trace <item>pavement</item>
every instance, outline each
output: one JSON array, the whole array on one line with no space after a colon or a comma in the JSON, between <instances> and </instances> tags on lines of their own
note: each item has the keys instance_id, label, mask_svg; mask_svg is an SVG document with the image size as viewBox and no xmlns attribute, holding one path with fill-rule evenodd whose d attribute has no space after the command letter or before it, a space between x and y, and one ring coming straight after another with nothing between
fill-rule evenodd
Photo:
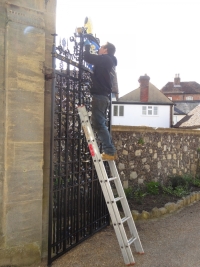
<instances>
[{"instance_id":1,"label":"pavement","mask_svg":"<svg viewBox=\"0 0 200 267\"><path fill-rule=\"evenodd\" d=\"M145 254L141 255L136 254L134 244L132 248L135 263L134 267L200 267L200 200L180 210L157 219L152 219L145 221L136 221L136 225ZM52 267L92 267L96 266L109 267L121 267L125 266L121 252L112 226L110 226L96 234L52 263ZM37 265L41 267L46 265Z\"/></svg>"}]
</instances>

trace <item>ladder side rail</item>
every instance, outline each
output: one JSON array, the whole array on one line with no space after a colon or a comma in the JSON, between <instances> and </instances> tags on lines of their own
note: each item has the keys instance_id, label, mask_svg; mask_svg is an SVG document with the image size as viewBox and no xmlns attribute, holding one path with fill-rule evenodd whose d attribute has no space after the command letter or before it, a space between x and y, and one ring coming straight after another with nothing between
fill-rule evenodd
<instances>
[{"instance_id":1,"label":"ladder side rail","mask_svg":"<svg viewBox=\"0 0 200 267\"><path fill-rule=\"evenodd\" d=\"M101 178L100 182L104 196L106 201L108 197L108 201L111 205L107 204L111 217L113 223L115 227L114 227L117 237L124 259L125 263L131 265L134 263L134 260L130 246L134 242L136 242L135 246L137 251L143 254L143 251L137 231L132 217L120 179L114 161L108 161L111 172L111 174L118 178L114 179L119 196L123 196L123 200L120 200L126 211L126 215L130 213L129 220L127 220L130 232L133 236L128 240L120 214L116 203L106 170L100 155L99 151L88 116L88 114L84 106L79 108L79 114L83 128L90 150L91 155L97 172L98 178L102 177ZM129 221L132 219L132 226Z\"/></svg>"},{"instance_id":2,"label":"ladder side rail","mask_svg":"<svg viewBox=\"0 0 200 267\"><path fill-rule=\"evenodd\" d=\"M109 182L107 181L108 179L107 173L99 152L99 149L96 142L92 129L86 110L84 106L80 106L82 107L78 107L80 117L83 128L88 144L88 145L92 145L93 149L93 151L90 150L91 154L100 183L104 196L113 224L115 226L114 228L123 257L126 264L135 263L132 253L129 252L131 251L127 251L127 246L125 245L127 242L124 243L124 240L122 231L119 227L120 216L118 211L117 208L116 204L114 200L114 196Z\"/></svg>"},{"instance_id":3,"label":"ladder side rail","mask_svg":"<svg viewBox=\"0 0 200 267\"><path fill-rule=\"evenodd\" d=\"M117 176L118 176L118 179L114 180L115 185L118 193L121 197L124 197L121 200L122 207L125 213L125 216L130 218L127 221L127 222L131 236L131 239L133 239L136 250L138 252L142 254L144 253L144 251L142 247L138 233L136 229L135 223L134 223L132 215L127 201L126 196L123 189L119 175L115 165L114 161L108 161L111 171L112 175ZM123 237L125 246L126 246L127 253L133 253L129 250L131 250L129 242L120 214L119 213L118 221L119 227Z\"/></svg>"},{"instance_id":4,"label":"ladder side rail","mask_svg":"<svg viewBox=\"0 0 200 267\"><path fill-rule=\"evenodd\" d=\"M111 162L110 160L109 164L112 175L116 176L119 178L115 180L114 181L118 194L124 198L121 201L122 207L124 211L125 217L129 217L131 218L127 220L127 222L130 232L132 236L136 237L134 244L137 252L143 254L144 252L139 236L131 213L127 199L122 185L121 180L118 173L115 162L113 161Z\"/></svg>"},{"instance_id":5,"label":"ladder side rail","mask_svg":"<svg viewBox=\"0 0 200 267\"><path fill-rule=\"evenodd\" d=\"M118 195L122 197L123 197L122 203L124 205L122 206L126 217L127 216L131 216L131 213L128 202L126 198L126 196L122 185L121 180L120 178L114 162L109 162L110 169L112 174L113 175L118 177L119 178L114 181L117 191Z\"/></svg>"},{"instance_id":6,"label":"ladder side rail","mask_svg":"<svg viewBox=\"0 0 200 267\"><path fill-rule=\"evenodd\" d=\"M126 264L135 262L134 259L130 246L128 245L128 241L124 227L123 223L121 221L121 217L118 209L117 204L115 200L114 195L110 184L107 179L104 183L106 190L107 191L111 206L112 206L113 213L113 217L111 213L111 217L113 224L117 237L119 237L119 235L122 239L123 248L120 249L126 248L125 249L129 259L129 261L125 261L126 263ZM105 178L105 175L107 178L107 174L102 159L98 167L96 168L101 170L102 174ZM119 244L121 243L120 241ZM120 234L117 234L118 233Z\"/></svg>"},{"instance_id":7,"label":"ladder side rail","mask_svg":"<svg viewBox=\"0 0 200 267\"><path fill-rule=\"evenodd\" d=\"M97 170L98 178L101 177L101 178L105 185L107 190L108 196L110 201L112 200L113 204L115 202L114 199L113 191L112 191L110 183L108 182L108 178L107 173L99 152L99 149L96 142L92 129L86 110L84 106L79 108L80 109L81 108L83 112L80 115L84 114L84 118L83 116L81 116L83 129L85 133L87 139L88 145L92 145L94 151L94 155L92 157L96 170ZM119 213L118 211L116 215L116 208L115 211L115 217L117 216L116 220L117 220L118 223L120 219ZM120 178L118 177L117 177L118 179ZM86 123L85 121L86 119Z\"/></svg>"},{"instance_id":8,"label":"ladder side rail","mask_svg":"<svg viewBox=\"0 0 200 267\"><path fill-rule=\"evenodd\" d=\"M124 242L123 234L121 229L120 228L118 223L120 218L117 214L116 210L118 210L115 208L116 202L112 203L113 198L114 200L114 196L112 197L110 196L110 192L112 189L109 190L108 185L109 187L109 183L103 180L103 179L99 181L101 182L100 183L104 196L106 202L111 218L114 228L118 241L124 260L125 263L128 264L133 263L135 262L132 253L131 253L128 251L127 250L126 242ZM106 174L106 170L105 170L105 174L103 168L100 167L101 164L96 163L94 162L96 165L96 170L99 178ZM105 168L104 165L102 166ZM103 170L103 174L102 172Z\"/></svg>"}]
</instances>

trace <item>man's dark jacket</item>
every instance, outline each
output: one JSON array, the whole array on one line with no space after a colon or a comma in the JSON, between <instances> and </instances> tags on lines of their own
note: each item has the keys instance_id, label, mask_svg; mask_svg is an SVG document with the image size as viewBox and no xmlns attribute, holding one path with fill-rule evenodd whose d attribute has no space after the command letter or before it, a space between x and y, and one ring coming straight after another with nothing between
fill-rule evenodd
<instances>
[{"instance_id":1,"label":"man's dark jacket","mask_svg":"<svg viewBox=\"0 0 200 267\"><path fill-rule=\"evenodd\" d=\"M93 73L92 77L93 85L91 89L90 90L91 94L93 94L109 96L112 92L113 80L115 73L115 66L117 65L117 61L116 57L108 54L102 55L98 55L92 54L91 55L89 51L85 51L84 54L84 60L89 63L93 65L94 65Z\"/></svg>"}]
</instances>

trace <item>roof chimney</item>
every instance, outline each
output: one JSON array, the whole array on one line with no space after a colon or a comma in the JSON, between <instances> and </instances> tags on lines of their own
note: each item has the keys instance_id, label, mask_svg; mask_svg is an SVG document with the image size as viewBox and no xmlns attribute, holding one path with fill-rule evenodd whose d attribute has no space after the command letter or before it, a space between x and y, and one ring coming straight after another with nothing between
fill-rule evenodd
<instances>
[{"instance_id":1,"label":"roof chimney","mask_svg":"<svg viewBox=\"0 0 200 267\"><path fill-rule=\"evenodd\" d=\"M176 74L174 80L174 87L180 87L180 79L179 74Z\"/></svg>"},{"instance_id":2,"label":"roof chimney","mask_svg":"<svg viewBox=\"0 0 200 267\"><path fill-rule=\"evenodd\" d=\"M140 84L140 101L143 102L148 102L149 96L149 83L150 77L145 74L144 76L140 76L139 80L138 80Z\"/></svg>"}]
</instances>

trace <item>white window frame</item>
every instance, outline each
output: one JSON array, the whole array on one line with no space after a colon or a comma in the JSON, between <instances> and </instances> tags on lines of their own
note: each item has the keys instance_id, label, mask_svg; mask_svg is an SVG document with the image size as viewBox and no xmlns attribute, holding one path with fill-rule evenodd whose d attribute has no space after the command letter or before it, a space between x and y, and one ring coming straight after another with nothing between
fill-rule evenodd
<instances>
[{"instance_id":1,"label":"white window frame","mask_svg":"<svg viewBox=\"0 0 200 267\"><path fill-rule=\"evenodd\" d=\"M113 116L118 116L118 105L114 105L113 108Z\"/></svg>"},{"instance_id":2,"label":"white window frame","mask_svg":"<svg viewBox=\"0 0 200 267\"><path fill-rule=\"evenodd\" d=\"M113 105L113 116L124 116L124 106L122 105Z\"/></svg>"},{"instance_id":3,"label":"white window frame","mask_svg":"<svg viewBox=\"0 0 200 267\"><path fill-rule=\"evenodd\" d=\"M186 100L193 100L193 96L186 96Z\"/></svg>"},{"instance_id":4,"label":"white window frame","mask_svg":"<svg viewBox=\"0 0 200 267\"><path fill-rule=\"evenodd\" d=\"M158 106L154 106L153 108L153 112L154 116L158 116Z\"/></svg>"},{"instance_id":5,"label":"white window frame","mask_svg":"<svg viewBox=\"0 0 200 267\"><path fill-rule=\"evenodd\" d=\"M142 106L142 115L145 116L158 116L158 109L159 111L158 106L153 106L147 105L149 106Z\"/></svg>"},{"instance_id":6,"label":"white window frame","mask_svg":"<svg viewBox=\"0 0 200 267\"><path fill-rule=\"evenodd\" d=\"M147 107L146 106L142 106L142 115L146 115L146 109Z\"/></svg>"},{"instance_id":7,"label":"white window frame","mask_svg":"<svg viewBox=\"0 0 200 267\"><path fill-rule=\"evenodd\" d=\"M119 106L119 116L124 116L124 106Z\"/></svg>"}]
</instances>

